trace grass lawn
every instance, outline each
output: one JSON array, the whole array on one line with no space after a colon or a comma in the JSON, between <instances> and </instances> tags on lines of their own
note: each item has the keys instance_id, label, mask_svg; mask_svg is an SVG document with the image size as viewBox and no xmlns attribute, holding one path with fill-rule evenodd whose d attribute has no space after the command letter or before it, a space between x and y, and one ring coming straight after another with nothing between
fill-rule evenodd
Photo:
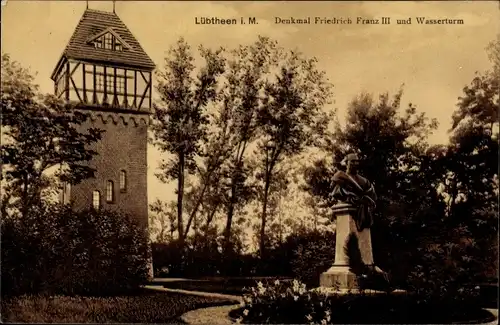
<instances>
[{"instance_id":1,"label":"grass lawn","mask_svg":"<svg viewBox=\"0 0 500 325\"><path fill-rule=\"evenodd\" d=\"M178 318L184 313L191 310L204 307L231 304L235 304L226 300L170 293L158 293L145 290L138 294L126 296L104 297L37 296L26 295L17 297L2 298L1 305L2 322L31 323L155 323L178 324L184 323Z\"/></svg>"}]
</instances>

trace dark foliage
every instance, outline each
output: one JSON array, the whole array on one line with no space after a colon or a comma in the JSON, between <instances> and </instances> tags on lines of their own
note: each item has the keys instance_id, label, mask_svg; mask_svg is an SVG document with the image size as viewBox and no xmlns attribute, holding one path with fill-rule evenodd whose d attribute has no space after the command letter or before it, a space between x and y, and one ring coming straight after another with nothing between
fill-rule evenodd
<instances>
[{"instance_id":1,"label":"dark foliage","mask_svg":"<svg viewBox=\"0 0 500 325\"><path fill-rule=\"evenodd\" d=\"M427 136L436 126L435 121L430 121L410 104L406 110L400 111L402 92L398 93L391 102L388 96L384 94L377 103L367 94L353 101L348 110L347 125L343 128L337 126L329 149L334 157L334 165L320 161L307 171L306 176L310 192L319 202L330 206L336 203L329 195L331 191L331 176L337 168L343 168L337 163L349 152L359 152L362 159L359 172L374 183L378 196L374 225L371 229L375 263L385 270L389 271L392 284L409 289L417 294L418 299L428 302L451 303L475 296L475 292L468 289L472 283L482 282L491 277L497 278L495 263L498 243L496 238L498 218L494 212L497 208L498 185L497 172L498 138L490 132L496 118L491 108L498 100L487 84L491 80L479 77L472 85L464 90L466 95L460 102L459 109L454 118L457 124L449 145L431 147L427 142Z\"/></svg>"},{"instance_id":2,"label":"dark foliage","mask_svg":"<svg viewBox=\"0 0 500 325\"><path fill-rule=\"evenodd\" d=\"M287 301L270 303L254 304L251 311L244 318L245 306L230 312L230 317L235 319L243 318L242 324L268 323L273 324L287 324L308 323L308 319L303 315L310 315L316 319L326 315L325 310L329 309L333 311L325 324L437 324L470 323L474 324L491 322L495 320L495 316L489 312L474 305L467 304L457 305L441 305L419 304L414 298L388 294L390 295L370 297L369 295L334 297L312 302L308 306L302 301L293 302ZM309 324L320 324L312 319Z\"/></svg>"},{"instance_id":3,"label":"dark foliage","mask_svg":"<svg viewBox=\"0 0 500 325\"><path fill-rule=\"evenodd\" d=\"M23 217L14 217L2 221L2 294L46 293L103 295L120 293L136 287L147 280L148 271L147 266L148 250L146 232L138 226L134 220L127 216L119 213L107 211L98 212L94 211L73 212L69 209L51 206L45 207L33 207L31 213Z\"/></svg>"},{"instance_id":4,"label":"dark foliage","mask_svg":"<svg viewBox=\"0 0 500 325\"><path fill-rule=\"evenodd\" d=\"M244 304L241 308L230 313L231 317L243 323L252 324L264 323L271 324L289 324L306 323L311 325L320 324L432 324L467 323L472 322L485 323L494 320L494 316L481 308L477 301L472 300L454 301L421 301L419 296L403 292L381 293L375 294L362 290L360 292L339 294L316 289L307 290L305 285L296 280L284 282L276 280L272 283L258 283L244 294Z\"/></svg>"},{"instance_id":5,"label":"dark foliage","mask_svg":"<svg viewBox=\"0 0 500 325\"><path fill-rule=\"evenodd\" d=\"M152 248L153 264L156 277L191 277L195 278L204 277L219 276L223 275L228 276L251 276L257 273L261 261L256 257L251 255L235 254L237 253L223 255L217 244L213 242L206 245L186 246L181 250L177 241L169 243L153 243Z\"/></svg>"},{"instance_id":6,"label":"dark foliage","mask_svg":"<svg viewBox=\"0 0 500 325\"><path fill-rule=\"evenodd\" d=\"M193 245L188 245L181 251L176 241L167 244L159 243L153 243L152 247L155 276L164 277L181 277L234 276L277 276L296 277L311 285L319 282L319 275L331 266L334 260L335 233L313 231L289 235L284 242L271 250L264 260L257 256L249 254L239 254L235 252L228 252L224 254L215 241L193 240Z\"/></svg>"},{"instance_id":7,"label":"dark foliage","mask_svg":"<svg viewBox=\"0 0 500 325\"><path fill-rule=\"evenodd\" d=\"M40 95L37 86L33 84L33 76L17 62L10 59L9 55L2 53L1 72L1 95L0 108L2 115L0 122L2 129L2 143L0 147L1 160L3 165L1 176L2 186L0 211L4 216L13 209L17 210L26 215L33 206L37 206L42 199L42 192L51 186L52 179L45 173L52 169L60 167L54 174L59 180L74 184L94 175L95 170L86 164L98 153L90 148L101 139L103 131L95 128L84 130L83 123L87 119L87 115L77 111L73 105L51 95Z\"/></svg>"},{"instance_id":8,"label":"dark foliage","mask_svg":"<svg viewBox=\"0 0 500 325\"><path fill-rule=\"evenodd\" d=\"M300 235L291 236L287 239L290 246L296 245L292 250L293 254L289 262L293 276L309 286L315 286L319 285L320 274L332 266L335 258L335 234L330 232L314 231Z\"/></svg>"}]
</instances>

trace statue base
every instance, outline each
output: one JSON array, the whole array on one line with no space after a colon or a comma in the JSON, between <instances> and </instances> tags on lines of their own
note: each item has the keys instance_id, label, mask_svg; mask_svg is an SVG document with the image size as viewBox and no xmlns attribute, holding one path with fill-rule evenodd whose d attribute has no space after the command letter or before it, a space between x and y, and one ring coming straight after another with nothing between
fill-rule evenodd
<instances>
[{"instance_id":1,"label":"statue base","mask_svg":"<svg viewBox=\"0 0 500 325\"><path fill-rule=\"evenodd\" d=\"M326 287L344 289L352 290L353 289L358 289L362 286L358 279L358 275L351 271L348 266L336 266L334 265L320 275L320 287Z\"/></svg>"},{"instance_id":2,"label":"statue base","mask_svg":"<svg viewBox=\"0 0 500 325\"><path fill-rule=\"evenodd\" d=\"M363 290L355 288L356 289L338 289L330 287L318 287L311 290L324 294L327 296L340 296L344 295L346 296L350 295L369 296L375 297L380 296L387 296L388 292L387 291L368 289L363 289ZM404 297L408 296L410 294L405 290L397 289L390 292L390 294L395 296Z\"/></svg>"},{"instance_id":3,"label":"statue base","mask_svg":"<svg viewBox=\"0 0 500 325\"><path fill-rule=\"evenodd\" d=\"M320 286L324 287L348 289L353 289L358 287L357 277L354 273L349 270L349 267L345 266L332 266L330 269L320 275Z\"/></svg>"},{"instance_id":4,"label":"statue base","mask_svg":"<svg viewBox=\"0 0 500 325\"><path fill-rule=\"evenodd\" d=\"M320 286L341 289L356 289L362 287L358 277L366 276L366 270L375 268L372 254L371 235L369 228L358 231L355 222L356 208L349 204L341 203L333 207L333 212L336 217L336 236L335 259L333 266L325 272L320 275Z\"/></svg>"}]
</instances>

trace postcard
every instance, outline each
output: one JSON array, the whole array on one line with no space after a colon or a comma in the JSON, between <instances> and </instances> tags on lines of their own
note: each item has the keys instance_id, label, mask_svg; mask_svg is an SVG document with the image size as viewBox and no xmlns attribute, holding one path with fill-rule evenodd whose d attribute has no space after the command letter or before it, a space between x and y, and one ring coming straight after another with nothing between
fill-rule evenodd
<instances>
[{"instance_id":1,"label":"postcard","mask_svg":"<svg viewBox=\"0 0 500 325\"><path fill-rule=\"evenodd\" d=\"M500 93L500 3L492 1L68 1L2 0L1 157L1 233L2 322L249 324L321 324L494 323L498 321L498 141Z\"/></svg>"}]
</instances>

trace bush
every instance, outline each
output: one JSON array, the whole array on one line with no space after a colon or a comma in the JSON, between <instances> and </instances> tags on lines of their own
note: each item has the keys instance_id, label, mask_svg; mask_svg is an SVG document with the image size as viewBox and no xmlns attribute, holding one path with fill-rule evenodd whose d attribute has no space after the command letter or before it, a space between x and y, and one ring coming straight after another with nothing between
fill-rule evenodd
<instances>
[{"instance_id":1,"label":"bush","mask_svg":"<svg viewBox=\"0 0 500 325\"><path fill-rule=\"evenodd\" d=\"M360 323L385 322L392 323L396 320L407 320L404 315L408 311L406 307L398 308L403 300L399 296L385 294L381 296L366 295L362 289L359 293L349 292L341 294L332 290L322 288L307 290L306 285L297 280L287 282L276 281L271 284L258 283L257 287L251 288L248 293L244 295L244 305L237 313L237 322L249 323L286 324L304 323L313 325L318 324Z\"/></svg>"},{"instance_id":2,"label":"bush","mask_svg":"<svg viewBox=\"0 0 500 325\"><path fill-rule=\"evenodd\" d=\"M184 264L182 261L182 252L180 249L177 241L169 243L152 243L152 253L154 272L155 277L159 277L172 276L176 277L181 275L184 270Z\"/></svg>"},{"instance_id":3,"label":"bush","mask_svg":"<svg viewBox=\"0 0 500 325\"><path fill-rule=\"evenodd\" d=\"M328 269L334 263L335 245L335 234L330 232L313 231L290 235L282 244L269 250L264 260L252 254L242 254L237 250L233 250L227 253L223 253L215 238L217 234L211 234L207 236L198 235L197 237L188 239L184 250L180 249L177 241L166 243L153 243L152 247L155 276L187 277L221 276L219 275L232 276L277 276L296 277L309 285L317 285L320 274Z\"/></svg>"},{"instance_id":4,"label":"bush","mask_svg":"<svg viewBox=\"0 0 500 325\"><path fill-rule=\"evenodd\" d=\"M172 241L168 243L153 243L152 245L154 272L157 277L185 277L226 276L247 276L254 275L260 260L256 257L249 254L241 254L238 250L233 249L225 253L222 252L222 248L216 239L218 234L212 232L208 234L198 234L187 239L185 247L181 251L178 241Z\"/></svg>"},{"instance_id":5,"label":"bush","mask_svg":"<svg viewBox=\"0 0 500 325\"><path fill-rule=\"evenodd\" d=\"M468 239L469 235L466 227L459 226L454 228L448 227L447 231L436 236L421 238L422 241L413 260L413 270L409 273L407 281L409 290L417 295L422 302L427 302L449 304L470 305L475 303L478 297L479 289L472 285L475 281L475 276L472 271L476 263L474 256L479 256L480 254L475 247L474 241Z\"/></svg>"},{"instance_id":6,"label":"bush","mask_svg":"<svg viewBox=\"0 0 500 325\"><path fill-rule=\"evenodd\" d=\"M276 276L295 277L300 280L311 286L318 284L320 274L328 269L334 263L335 245L335 234L331 232L315 231L304 231L297 233L293 233L286 238L286 240L275 247L269 249L264 260L256 260L257 274L264 276Z\"/></svg>"},{"instance_id":7,"label":"bush","mask_svg":"<svg viewBox=\"0 0 500 325\"><path fill-rule=\"evenodd\" d=\"M258 283L257 287L252 288L244 296L244 306L230 313L237 322L251 324L263 323L268 324L295 324L299 323L318 324L361 324L365 323L378 324L395 324L470 323L474 322L479 323L489 322L493 320L494 316L478 307L473 305L450 305L435 301L423 303L414 295L399 292L372 294L367 291L349 292L340 293L337 291L320 289L307 290L305 284L295 280L291 282L284 282L276 281L271 284Z\"/></svg>"},{"instance_id":8,"label":"bush","mask_svg":"<svg viewBox=\"0 0 500 325\"><path fill-rule=\"evenodd\" d=\"M178 241L173 241L168 243L152 243L154 273L158 277L189 277L212 276L220 274L222 255L217 250L210 246L198 247L185 246L182 250Z\"/></svg>"},{"instance_id":9,"label":"bush","mask_svg":"<svg viewBox=\"0 0 500 325\"><path fill-rule=\"evenodd\" d=\"M320 274L325 271L333 265L335 257L335 233L314 231L292 238L297 245L293 252L293 256L290 262L291 263L293 275L298 279L310 286L315 286L319 285Z\"/></svg>"},{"instance_id":10,"label":"bush","mask_svg":"<svg viewBox=\"0 0 500 325\"><path fill-rule=\"evenodd\" d=\"M2 221L2 294L40 293L77 294L114 294L136 288L146 280L148 275L148 248L147 233L130 217L117 212L103 211L98 212L90 210L76 213L67 208L49 206L34 208L30 214L25 217L10 218Z\"/></svg>"},{"instance_id":11,"label":"bush","mask_svg":"<svg viewBox=\"0 0 500 325\"><path fill-rule=\"evenodd\" d=\"M261 282L258 282L257 287L250 288L248 293L244 295L244 301L245 305L238 322L255 323L309 323L311 324L330 321L331 310L328 297L320 292L308 291L305 284L295 280L292 282L281 282L277 279L272 285L265 285Z\"/></svg>"},{"instance_id":12,"label":"bush","mask_svg":"<svg viewBox=\"0 0 500 325\"><path fill-rule=\"evenodd\" d=\"M497 220L491 215L478 217L473 210L466 216L471 220L462 221L454 215L444 217L438 213L423 213L412 219L400 217L393 220L383 219L376 223L372 229L372 239L376 264L390 273L393 286L409 290L421 296L423 300L463 300L465 295L473 299L476 294L467 289L492 278L494 282L498 281L496 264L497 258L492 257L497 255Z\"/></svg>"}]
</instances>

